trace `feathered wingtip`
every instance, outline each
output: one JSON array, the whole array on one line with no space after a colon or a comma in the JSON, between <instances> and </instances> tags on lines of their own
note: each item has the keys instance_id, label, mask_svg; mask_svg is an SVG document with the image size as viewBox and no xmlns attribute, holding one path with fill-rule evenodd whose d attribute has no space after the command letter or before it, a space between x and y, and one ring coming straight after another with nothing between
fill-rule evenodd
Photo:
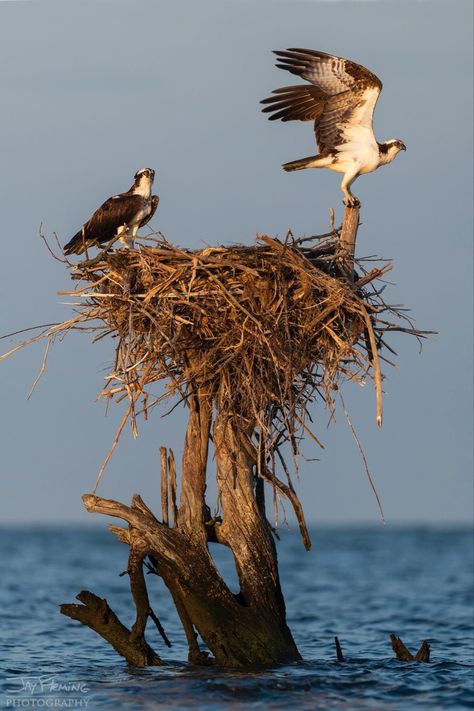
<instances>
[{"instance_id":1,"label":"feathered wingtip","mask_svg":"<svg viewBox=\"0 0 474 711\"><path fill-rule=\"evenodd\" d=\"M63 248L63 251L66 256L73 254L80 254L84 250L84 246L88 246L84 240L82 235L82 231L78 231L73 237Z\"/></svg>"},{"instance_id":2,"label":"feathered wingtip","mask_svg":"<svg viewBox=\"0 0 474 711\"><path fill-rule=\"evenodd\" d=\"M332 58L333 55L316 50L299 48L289 48L285 50L272 50L278 59L276 65L278 68L286 70L296 75L301 75L301 73L307 69L309 64L314 63L314 59L323 59Z\"/></svg>"}]
</instances>

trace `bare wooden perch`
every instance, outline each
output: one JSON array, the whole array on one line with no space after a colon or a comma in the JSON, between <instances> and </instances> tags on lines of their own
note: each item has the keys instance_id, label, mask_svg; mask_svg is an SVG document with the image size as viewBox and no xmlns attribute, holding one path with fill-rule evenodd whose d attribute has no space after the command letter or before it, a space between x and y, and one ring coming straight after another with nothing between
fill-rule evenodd
<instances>
[{"instance_id":1,"label":"bare wooden perch","mask_svg":"<svg viewBox=\"0 0 474 711\"><path fill-rule=\"evenodd\" d=\"M100 253L70 269L77 288L66 293L81 303L74 318L52 326L23 344L45 339L49 342L73 329L90 330L96 340L112 334L116 339L115 362L100 396L128 404L104 467L128 421L137 435L139 414L146 416L167 397L176 396L186 404L189 416L179 477L173 453L161 447L161 521L136 494L129 506L91 494L83 496L88 511L115 516L126 522L129 528L111 527L111 532L130 547L128 572L137 614L132 630L126 630L104 601L88 593L80 593L83 605L63 605L61 611L97 631L134 665L158 664L162 661L144 640L146 620L153 619L166 645L167 637L150 606L142 566L162 577L172 596L188 642L190 663L232 666L279 663L301 658L287 624L272 527L267 518L263 486L268 483L275 495L288 499L293 507L306 549L311 545L301 503L294 488L286 451L297 456L302 435L308 434L319 444L307 409L311 402L335 409L335 394L345 380L374 382L376 393L376 418L382 422L382 353L387 332L397 330L421 336L402 311L385 303L376 282L391 268L387 265L368 270L353 258L359 211L353 207L346 212L342 233L335 229L324 239L287 237L285 242L262 235L256 245L209 248L194 251L178 248L162 240L150 247ZM210 541L228 546L233 553L240 584L239 594L232 593L216 568L208 547ZM209 442L213 440L220 511L212 514L205 499ZM158 382L166 382L166 392L158 396L153 390ZM208 651L201 650L198 634Z\"/></svg>"},{"instance_id":2,"label":"bare wooden perch","mask_svg":"<svg viewBox=\"0 0 474 711\"><path fill-rule=\"evenodd\" d=\"M346 207L343 223L340 236L340 245L349 270L352 273L355 257L355 248L357 235L359 224L359 207Z\"/></svg>"}]
</instances>

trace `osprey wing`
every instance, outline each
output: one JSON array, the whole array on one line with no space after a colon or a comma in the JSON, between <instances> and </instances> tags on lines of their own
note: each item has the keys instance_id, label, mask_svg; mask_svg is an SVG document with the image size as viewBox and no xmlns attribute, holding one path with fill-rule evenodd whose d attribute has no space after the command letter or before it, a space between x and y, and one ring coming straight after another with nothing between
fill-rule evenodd
<instances>
[{"instance_id":1,"label":"osprey wing","mask_svg":"<svg viewBox=\"0 0 474 711\"><path fill-rule=\"evenodd\" d=\"M143 218L138 227L142 227L146 225L151 219L156 211L159 201L159 196L157 195L153 195L151 196L150 205L150 211L148 215Z\"/></svg>"},{"instance_id":2,"label":"osprey wing","mask_svg":"<svg viewBox=\"0 0 474 711\"><path fill-rule=\"evenodd\" d=\"M97 209L83 227L64 247L64 254L80 253L93 244L100 244L110 241L117 233L118 228L124 225L135 224L137 216L143 208L143 197L139 195L130 193L124 193L108 199Z\"/></svg>"},{"instance_id":3,"label":"osprey wing","mask_svg":"<svg viewBox=\"0 0 474 711\"><path fill-rule=\"evenodd\" d=\"M97 209L85 225L86 238L96 242L102 243L111 240L116 234L118 228L124 225L130 226L136 222L137 216L143 208L143 196L136 194L125 193L110 198L99 208Z\"/></svg>"},{"instance_id":4,"label":"osprey wing","mask_svg":"<svg viewBox=\"0 0 474 711\"><path fill-rule=\"evenodd\" d=\"M309 85L296 85L275 90L272 96L260 102L267 105L262 112L272 112L270 119L293 120L314 120L317 144L321 153L328 152L344 142L362 140L367 142L369 130L371 140L375 141L372 128L373 112L382 87L381 80L364 67L349 60L314 50L301 49L274 52L278 58L277 67L284 69L308 81Z\"/></svg>"}]
</instances>

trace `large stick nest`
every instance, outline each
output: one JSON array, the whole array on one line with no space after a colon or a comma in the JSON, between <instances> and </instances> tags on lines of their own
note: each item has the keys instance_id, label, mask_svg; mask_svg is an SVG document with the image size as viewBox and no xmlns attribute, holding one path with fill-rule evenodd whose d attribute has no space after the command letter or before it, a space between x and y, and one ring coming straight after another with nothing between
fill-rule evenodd
<instances>
[{"instance_id":1,"label":"large stick nest","mask_svg":"<svg viewBox=\"0 0 474 711\"><path fill-rule=\"evenodd\" d=\"M361 266L361 274L349 273L340 256L337 238L320 241L316 247L305 247L292 237L285 242L262 236L256 245L184 250L165 242L136 249L104 252L92 260L86 260L72 268L72 277L79 282L76 290L66 293L82 300L77 317L49 331L53 337L63 330L89 325L98 330L97 339L109 334L117 337L115 362L101 395L118 399L127 396L130 405L127 414L135 429L138 404L146 412L164 398L177 393L185 399L194 393L211 399L216 410L227 415L241 431L259 430L269 448L289 439L295 444L295 433L307 428L307 404L318 394L330 407L341 377L361 382L368 377L375 381L377 396L377 419L381 421L381 376L378 351L384 344L384 334L391 329L417 333L402 313L385 304L373 281L387 272L388 266L368 272ZM165 380L165 394L152 393L151 384Z\"/></svg>"},{"instance_id":2,"label":"large stick nest","mask_svg":"<svg viewBox=\"0 0 474 711\"><path fill-rule=\"evenodd\" d=\"M51 342L73 329L91 331L95 341L109 335L116 338L115 360L100 395L106 399L128 400L128 406L111 447L100 470L95 489L128 419L137 435L136 415L142 412L147 418L149 410L170 396L207 398L217 413L230 419L237 434L258 453L258 470L294 507L307 548L310 544L302 511L281 448L288 441L294 454L299 452L299 440L304 431L320 443L313 431L307 405L316 398L333 410L340 381L350 379L360 383L370 378L375 385L377 424L382 420L382 376L380 361L387 361L384 350L396 355L385 339L388 331L403 331L419 338L429 333L416 330L402 308L387 305L382 298L384 274L392 267L388 264L368 270L360 260L355 271L340 247L337 230L328 238L293 239L290 232L285 243L262 235L256 245L184 250L152 237L153 246L117 251L105 248L98 256L75 265L53 255L69 266L76 289L61 293L74 297L75 315L66 322L50 325L0 357L0 361L28 344L45 339L48 347L36 384L44 370ZM276 477L275 454L284 470L288 486ZM316 240L316 246L302 246Z\"/></svg>"}]
</instances>

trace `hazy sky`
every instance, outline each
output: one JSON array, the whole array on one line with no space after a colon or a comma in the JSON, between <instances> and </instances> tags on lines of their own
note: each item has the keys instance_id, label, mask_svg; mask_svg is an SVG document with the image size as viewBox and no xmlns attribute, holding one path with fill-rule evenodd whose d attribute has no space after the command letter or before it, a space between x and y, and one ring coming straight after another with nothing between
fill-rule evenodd
<instances>
[{"instance_id":1,"label":"hazy sky","mask_svg":"<svg viewBox=\"0 0 474 711\"><path fill-rule=\"evenodd\" d=\"M162 199L152 224L175 243L196 249L206 244L252 243L257 232L283 236L289 226L296 235L326 232L331 205L341 219L340 176L324 171L282 172L281 163L315 153L311 124L267 122L257 102L275 88L292 82L288 75L275 68L271 50L295 46L314 48L346 56L371 68L385 84L374 122L378 139L402 138L408 148L393 164L357 181L355 189L363 204L357 254L394 258L387 299L410 307L419 327L438 331L419 354L416 341L397 335L390 341L398 351L398 370L386 368L384 428L377 431L372 387L348 387L346 399L363 443L389 523L466 521L472 517L472 6L470 0L347 2L306 0L92 1L45 0L0 3L1 170L2 188L1 334L31 325L67 319L71 310L56 293L71 286L67 271L48 254L38 236L39 226L65 243L105 198L128 188L135 170L146 165L157 169L156 190ZM83 510L80 494L90 490L122 414L121 406L112 407L105 419L103 403L93 404L113 352L113 341L92 345L86 335L73 334L51 352L47 372L30 402L25 399L40 367L44 348L31 347L1 365L1 522L92 520ZM306 444L306 455L321 457L317 463L301 462L299 490L309 521L378 522L377 508L344 417L326 431L327 415L319 405L313 412L319 437L327 444L323 453ZM159 492L159 445L168 444L180 451L185 413L181 410L162 420L156 410L135 443L128 431L111 462L98 493L126 501L137 490L152 508L157 507ZM12 339L0 341L2 353L15 343Z\"/></svg>"}]
</instances>

